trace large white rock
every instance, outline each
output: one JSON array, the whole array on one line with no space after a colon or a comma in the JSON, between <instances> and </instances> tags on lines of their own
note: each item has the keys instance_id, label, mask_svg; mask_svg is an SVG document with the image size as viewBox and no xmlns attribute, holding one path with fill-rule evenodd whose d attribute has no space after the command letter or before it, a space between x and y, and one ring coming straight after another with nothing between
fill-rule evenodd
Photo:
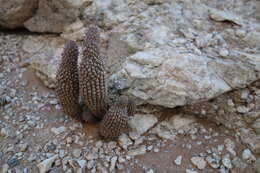
<instances>
[{"instance_id":1,"label":"large white rock","mask_svg":"<svg viewBox=\"0 0 260 173\"><path fill-rule=\"evenodd\" d=\"M117 85L113 85L121 89L129 89L125 92L143 102L168 107L175 107L175 106L188 104L203 100L209 99L221 94L234 88L241 87L257 79L257 75L254 68L249 68L239 62L226 61L222 60L213 60L208 57L201 55L199 56L192 53L184 53L177 49L166 48L159 49L152 49L140 52L128 57L122 69L116 74L111 77L111 80Z\"/></svg>"}]
</instances>

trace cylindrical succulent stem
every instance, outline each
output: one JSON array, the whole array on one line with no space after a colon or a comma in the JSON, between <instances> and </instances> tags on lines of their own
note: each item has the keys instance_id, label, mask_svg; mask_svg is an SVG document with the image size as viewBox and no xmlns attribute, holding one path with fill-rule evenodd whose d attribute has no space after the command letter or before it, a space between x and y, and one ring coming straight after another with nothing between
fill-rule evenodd
<instances>
[{"instance_id":1,"label":"cylindrical succulent stem","mask_svg":"<svg viewBox=\"0 0 260 173\"><path fill-rule=\"evenodd\" d=\"M65 46L62 54L61 61L56 77L57 83L56 93L61 105L63 112L68 115L74 117L78 119L80 119L82 111L79 105L79 82L78 71L78 67L77 63L79 54L77 44L73 41L68 41Z\"/></svg>"},{"instance_id":2,"label":"cylindrical succulent stem","mask_svg":"<svg viewBox=\"0 0 260 173\"><path fill-rule=\"evenodd\" d=\"M82 60L80 66L80 71L79 80L80 92L86 105L90 110L92 114L98 118L102 119L106 112L108 107L107 102L107 90L106 75L105 66L102 58L99 51L99 42L100 38L98 28L93 26L88 29L85 35L83 43L83 55Z\"/></svg>"}]
</instances>

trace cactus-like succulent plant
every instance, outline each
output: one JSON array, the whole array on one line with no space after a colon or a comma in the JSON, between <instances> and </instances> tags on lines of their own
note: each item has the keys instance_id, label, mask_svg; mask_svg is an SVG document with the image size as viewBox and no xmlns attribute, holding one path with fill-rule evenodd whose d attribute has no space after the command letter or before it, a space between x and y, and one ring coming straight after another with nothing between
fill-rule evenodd
<instances>
[{"instance_id":1,"label":"cactus-like succulent plant","mask_svg":"<svg viewBox=\"0 0 260 173\"><path fill-rule=\"evenodd\" d=\"M93 26L88 29L85 35L83 42L83 55L82 60L80 66L79 80L80 92L86 105L90 110L93 115L100 119L104 116L108 108L107 99L107 92L106 73L104 64L103 59L100 55L99 48L99 42L100 38L98 28Z\"/></svg>"},{"instance_id":2,"label":"cactus-like succulent plant","mask_svg":"<svg viewBox=\"0 0 260 173\"><path fill-rule=\"evenodd\" d=\"M107 139L113 139L117 138L120 134L129 130L129 125L128 123L129 119L129 115L133 115L135 107L134 104L128 97L124 96L120 96L116 102L112 105L101 121L99 131L101 136Z\"/></svg>"},{"instance_id":3,"label":"cactus-like succulent plant","mask_svg":"<svg viewBox=\"0 0 260 173\"><path fill-rule=\"evenodd\" d=\"M62 55L61 61L57 74L56 78L57 84L56 92L62 108L63 112L68 115L80 120L82 111L79 104L79 86L78 67L77 63L78 59L78 53L79 55L77 44L73 41L68 41L64 48Z\"/></svg>"}]
</instances>

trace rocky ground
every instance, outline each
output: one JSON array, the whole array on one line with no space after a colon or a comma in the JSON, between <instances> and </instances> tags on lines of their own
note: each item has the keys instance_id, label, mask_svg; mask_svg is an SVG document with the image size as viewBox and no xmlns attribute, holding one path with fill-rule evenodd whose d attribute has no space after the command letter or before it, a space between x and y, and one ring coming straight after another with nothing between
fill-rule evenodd
<instances>
[{"instance_id":1,"label":"rocky ground","mask_svg":"<svg viewBox=\"0 0 260 173\"><path fill-rule=\"evenodd\" d=\"M102 141L97 133L97 124L85 124L78 122L63 114L61 110L53 90L47 89L35 75L34 71L28 66L27 57L21 50L23 35L4 34L0 33L0 40L0 116L0 171L5 172L66 172L103 172L144 172L148 173L159 172L194 173L198 172L245 173L259 172L260 168L259 147L259 121L254 116L258 117L259 109L259 82L254 83L247 88L238 90L221 96L213 100L191 106L169 109L164 109L160 107L146 106L139 106L136 114L130 122L133 129L129 134L124 134L116 141ZM241 124L230 128L224 118L215 121L214 118L231 116L238 118L241 117ZM250 130L250 133L237 134L237 128ZM244 122L243 116L252 116L252 122ZM253 133L255 135L251 141L245 140L248 135ZM202 115L209 115L207 121ZM217 125L211 121L221 123Z\"/></svg>"}]
</instances>

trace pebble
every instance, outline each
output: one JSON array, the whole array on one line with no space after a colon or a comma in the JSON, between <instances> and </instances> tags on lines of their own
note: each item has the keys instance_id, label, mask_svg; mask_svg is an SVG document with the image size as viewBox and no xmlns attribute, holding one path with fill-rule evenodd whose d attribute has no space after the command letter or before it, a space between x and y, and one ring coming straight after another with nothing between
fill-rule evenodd
<instances>
[{"instance_id":1,"label":"pebble","mask_svg":"<svg viewBox=\"0 0 260 173\"><path fill-rule=\"evenodd\" d=\"M114 156L113 158L112 156L110 163L111 161L110 166L110 167L109 171L112 172L115 168L116 163L118 158L116 157L118 156Z\"/></svg>"},{"instance_id":2,"label":"pebble","mask_svg":"<svg viewBox=\"0 0 260 173\"><path fill-rule=\"evenodd\" d=\"M176 165L181 165L182 160L182 156L180 155L178 156L177 157L174 161Z\"/></svg>"},{"instance_id":3,"label":"pebble","mask_svg":"<svg viewBox=\"0 0 260 173\"><path fill-rule=\"evenodd\" d=\"M204 158L200 157L192 157L191 160L192 164L193 164L199 169L203 170L206 166L206 160L205 162Z\"/></svg>"},{"instance_id":4,"label":"pebble","mask_svg":"<svg viewBox=\"0 0 260 173\"><path fill-rule=\"evenodd\" d=\"M25 152L27 150L28 146L28 144L24 143L25 144L20 144L20 150L21 152Z\"/></svg>"},{"instance_id":5,"label":"pebble","mask_svg":"<svg viewBox=\"0 0 260 173\"><path fill-rule=\"evenodd\" d=\"M225 167L229 169L233 168L230 158L230 157L227 153L222 159L222 163Z\"/></svg>"},{"instance_id":6,"label":"pebble","mask_svg":"<svg viewBox=\"0 0 260 173\"><path fill-rule=\"evenodd\" d=\"M92 169L94 167L95 163L95 161L93 160L91 160L87 162L87 167L88 169Z\"/></svg>"},{"instance_id":7,"label":"pebble","mask_svg":"<svg viewBox=\"0 0 260 173\"><path fill-rule=\"evenodd\" d=\"M20 162L17 158L13 158L8 160L7 161L8 166L12 168L19 165L20 163Z\"/></svg>"},{"instance_id":8,"label":"pebble","mask_svg":"<svg viewBox=\"0 0 260 173\"><path fill-rule=\"evenodd\" d=\"M39 168L40 173L45 173L47 172L51 169L52 165L54 162L58 157L58 155L55 155L43 161L36 166Z\"/></svg>"},{"instance_id":9,"label":"pebble","mask_svg":"<svg viewBox=\"0 0 260 173\"><path fill-rule=\"evenodd\" d=\"M219 53L221 57L222 56L223 57L227 57L229 55L229 51L225 49L221 49Z\"/></svg>"},{"instance_id":10,"label":"pebble","mask_svg":"<svg viewBox=\"0 0 260 173\"><path fill-rule=\"evenodd\" d=\"M144 145L142 145L138 147L129 151L128 150L128 154L132 156L141 155L146 153L146 146Z\"/></svg>"},{"instance_id":11,"label":"pebble","mask_svg":"<svg viewBox=\"0 0 260 173\"><path fill-rule=\"evenodd\" d=\"M86 167L87 163L87 161L85 160L77 160L78 164L79 164L80 168L84 169Z\"/></svg>"},{"instance_id":12,"label":"pebble","mask_svg":"<svg viewBox=\"0 0 260 173\"><path fill-rule=\"evenodd\" d=\"M8 169L9 169L9 165L8 164L4 164L2 169L2 173L7 173Z\"/></svg>"},{"instance_id":13,"label":"pebble","mask_svg":"<svg viewBox=\"0 0 260 173\"><path fill-rule=\"evenodd\" d=\"M86 155L86 159L89 160L97 159L98 158L98 154L96 153L90 153Z\"/></svg>"},{"instance_id":14,"label":"pebble","mask_svg":"<svg viewBox=\"0 0 260 173\"><path fill-rule=\"evenodd\" d=\"M198 172L193 170L187 169L186 168L186 173L198 173Z\"/></svg>"},{"instance_id":15,"label":"pebble","mask_svg":"<svg viewBox=\"0 0 260 173\"><path fill-rule=\"evenodd\" d=\"M149 169L151 170L147 171L147 173L154 173L154 170L153 169Z\"/></svg>"},{"instance_id":16,"label":"pebble","mask_svg":"<svg viewBox=\"0 0 260 173\"><path fill-rule=\"evenodd\" d=\"M243 160L247 161L249 163L255 162L256 160L255 156L253 155L250 149L245 149L242 154L242 156Z\"/></svg>"},{"instance_id":17,"label":"pebble","mask_svg":"<svg viewBox=\"0 0 260 173\"><path fill-rule=\"evenodd\" d=\"M74 149L72 153L73 156L77 158L80 157L82 151L80 150L82 149Z\"/></svg>"},{"instance_id":18,"label":"pebble","mask_svg":"<svg viewBox=\"0 0 260 173\"><path fill-rule=\"evenodd\" d=\"M154 148L154 152L159 152L159 149L158 148Z\"/></svg>"},{"instance_id":19,"label":"pebble","mask_svg":"<svg viewBox=\"0 0 260 173\"><path fill-rule=\"evenodd\" d=\"M66 131L66 128L63 126L57 128L55 127L51 128L51 130L54 134L58 135Z\"/></svg>"},{"instance_id":20,"label":"pebble","mask_svg":"<svg viewBox=\"0 0 260 173\"><path fill-rule=\"evenodd\" d=\"M132 145L133 143L131 139L125 134L123 134L119 136L118 141L119 145L124 149L127 150L128 146Z\"/></svg>"},{"instance_id":21,"label":"pebble","mask_svg":"<svg viewBox=\"0 0 260 173\"><path fill-rule=\"evenodd\" d=\"M249 112L250 108L243 106L238 106L237 108L237 112L244 114L245 113Z\"/></svg>"}]
</instances>

